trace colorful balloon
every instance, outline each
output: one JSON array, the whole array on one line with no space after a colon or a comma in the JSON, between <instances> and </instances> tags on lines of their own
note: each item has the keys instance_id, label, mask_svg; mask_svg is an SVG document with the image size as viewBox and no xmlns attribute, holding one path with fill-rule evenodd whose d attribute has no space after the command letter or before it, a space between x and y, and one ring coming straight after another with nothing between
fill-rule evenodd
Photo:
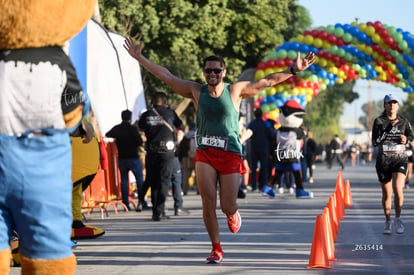
<instances>
[{"instance_id":1,"label":"colorful balloon","mask_svg":"<svg viewBox=\"0 0 414 275\"><path fill-rule=\"evenodd\" d=\"M389 83L409 93L414 93L414 36L407 31L384 24L378 20L374 22L352 22L348 24L337 24L306 31L287 42L277 47L258 64L255 73L255 79L260 79L273 72L281 71L294 64L298 51L302 54L312 51L316 56L315 63L306 70L275 87L268 88L255 97L254 104L255 108L261 107L265 116L278 121L279 109L288 99L295 99L304 108L316 96L330 86L358 79L372 79Z\"/></svg>"}]
</instances>

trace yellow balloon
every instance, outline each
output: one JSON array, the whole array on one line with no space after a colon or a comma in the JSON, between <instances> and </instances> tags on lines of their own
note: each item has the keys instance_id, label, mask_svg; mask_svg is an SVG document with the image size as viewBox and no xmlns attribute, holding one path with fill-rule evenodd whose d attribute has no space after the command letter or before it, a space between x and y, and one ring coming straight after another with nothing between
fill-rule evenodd
<instances>
[{"instance_id":1,"label":"yellow balloon","mask_svg":"<svg viewBox=\"0 0 414 275\"><path fill-rule=\"evenodd\" d=\"M372 26L367 26L366 31L366 33L370 36L374 35L375 31L375 28Z\"/></svg>"},{"instance_id":2,"label":"yellow balloon","mask_svg":"<svg viewBox=\"0 0 414 275\"><path fill-rule=\"evenodd\" d=\"M267 70L266 68L264 72L265 76L266 76L273 73L274 71L274 69L272 68L267 68Z\"/></svg>"},{"instance_id":3,"label":"yellow balloon","mask_svg":"<svg viewBox=\"0 0 414 275\"><path fill-rule=\"evenodd\" d=\"M383 70L381 66L375 66L375 71L377 71L379 73L383 72Z\"/></svg>"},{"instance_id":4,"label":"yellow balloon","mask_svg":"<svg viewBox=\"0 0 414 275\"><path fill-rule=\"evenodd\" d=\"M315 38L317 39L314 39L314 46L318 48L319 48L323 45L323 41L319 38Z\"/></svg>"},{"instance_id":5,"label":"yellow balloon","mask_svg":"<svg viewBox=\"0 0 414 275\"><path fill-rule=\"evenodd\" d=\"M327 63L326 59L322 58L319 58L319 65L323 67L326 67Z\"/></svg>"},{"instance_id":6,"label":"yellow balloon","mask_svg":"<svg viewBox=\"0 0 414 275\"><path fill-rule=\"evenodd\" d=\"M338 78L336 82L338 84L343 84L344 82L345 81L341 78Z\"/></svg>"},{"instance_id":7,"label":"yellow balloon","mask_svg":"<svg viewBox=\"0 0 414 275\"><path fill-rule=\"evenodd\" d=\"M256 80L261 79L265 77L264 71L262 70L257 70L255 73L255 78Z\"/></svg>"},{"instance_id":8,"label":"yellow balloon","mask_svg":"<svg viewBox=\"0 0 414 275\"><path fill-rule=\"evenodd\" d=\"M306 35L304 38L304 43L310 45L312 44L314 40L313 38L314 37L310 35Z\"/></svg>"},{"instance_id":9,"label":"yellow balloon","mask_svg":"<svg viewBox=\"0 0 414 275\"><path fill-rule=\"evenodd\" d=\"M331 44L326 40L323 41L323 47L322 45L323 49L327 49L331 47Z\"/></svg>"},{"instance_id":10,"label":"yellow balloon","mask_svg":"<svg viewBox=\"0 0 414 275\"><path fill-rule=\"evenodd\" d=\"M275 110L273 110L269 112L269 118L273 120L274 120L279 116L277 115Z\"/></svg>"},{"instance_id":11,"label":"yellow balloon","mask_svg":"<svg viewBox=\"0 0 414 275\"><path fill-rule=\"evenodd\" d=\"M269 97L269 95L274 95L276 92L277 91L275 87L270 87L272 88L268 88L266 93Z\"/></svg>"},{"instance_id":12,"label":"yellow balloon","mask_svg":"<svg viewBox=\"0 0 414 275\"><path fill-rule=\"evenodd\" d=\"M378 34L374 34L372 37L372 41L375 43L378 43L381 39L381 38Z\"/></svg>"},{"instance_id":13,"label":"yellow balloon","mask_svg":"<svg viewBox=\"0 0 414 275\"><path fill-rule=\"evenodd\" d=\"M336 67L330 67L329 70L331 73L336 74L338 73L338 68Z\"/></svg>"},{"instance_id":14,"label":"yellow balloon","mask_svg":"<svg viewBox=\"0 0 414 275\"><path fill-rule=\"evenodd\" d=\"M292 89L292 95L298 95L299 93L299 88L296 87Z\"/></svg>"},{"instance_id":15,"label":"yellow balloon","mask_svg":"<svg viewBox=\"0 0 414 275\"><path fill-rule=\"evenodd\" d=\"M373 50L371 46L368 46L365 48L365 52L367 55L371 55L373 52Z\"/></svg>"}]
</instances>

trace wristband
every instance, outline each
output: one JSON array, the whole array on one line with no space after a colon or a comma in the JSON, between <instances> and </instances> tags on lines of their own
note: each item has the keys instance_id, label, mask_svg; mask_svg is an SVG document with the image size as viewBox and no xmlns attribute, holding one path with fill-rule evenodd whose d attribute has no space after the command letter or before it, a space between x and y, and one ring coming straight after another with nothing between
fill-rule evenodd
<instances>
[{"instance_id":1,"label":"wristband","mask_svg":"<svg viewBox=\"0 0 414 275\"><path fill-rule=\"evenodd\" d=\"M294 69L292 65L290 68L290 71L292 75L296 75L296 71L295 73Z\"/></svg>"}]
</instances>

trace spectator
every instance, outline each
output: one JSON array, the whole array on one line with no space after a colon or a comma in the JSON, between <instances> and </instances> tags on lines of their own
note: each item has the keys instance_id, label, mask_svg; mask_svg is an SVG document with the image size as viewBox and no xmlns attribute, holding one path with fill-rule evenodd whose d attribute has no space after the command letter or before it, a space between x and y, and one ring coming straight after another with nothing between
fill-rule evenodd
<instances>
[{"instance_id":1,"label":"spectator","mask_svg":"<svg viewBox=\"0 0 414 275\"><path fill-rule=\"evenodd\" d=\"M190 121L189 125L189 130L185 134L178 147L177 154L181 164L182 170L183 183L182 187L184 195L187 195L190 188L189 180L192 174L195 170L195 164L193 161L196 153L195 134L195 123Z\"/></svg>"},{"instance_id":2,"label":"spectator","mask_svg":"<svg viewBox=\"0 0 414 275\"><path fill-rule=\"evenodd\" d=\"M315 163L315 161L317 157L317 146L315 141L313 138L313 133L309 130L307 134L306 145L306 151L305 155L306 159L307 167L309 171L309 183L314 183L313 175L313 171Z\"/></svg>"},{"instance_id":3,"label":"spectator","mask_svg":"<svg viewBox=\"0 0 414 275\"><path fill-rule=\"evenodd\" d=\"M151 188L152 212L152 221L164 221L169 219L165 211L165 203L172 177L177 137L176 128L181 127L182 123L177 114L167 106L167 97L165 93L160 92L156 92L153 97L152 102L152 108L142 114L139 120L138 125L140 129L144 130L146 137L146 175L147 173L146 181Z\"/></svg>"},{"instance_id":4,"label":"spectator","mask_svg":"<svg viewBox=\"0 0 414 275\"><path fill-rule=\"evenodd\" d=\"M259 189L260 191L267 182L268 176L268 157L269 145L273 136L270 128L266 124L262 117L263 114L261 109L259 108L254 111L255 119L250 122L248 126L248 129L252 130L253 134L250 140L250 165L252 173L251 181L250 183L253 191L257 190L256 181L256 172L258 168L260 162L259 177Z\"/></svg>"},{"instance_id":5,"label":"spectator","mask_svg":"<svg viewBox=\"0 0 414 275\"><path fill-rule=\"evenodd\" d=\"M118 152L118 162L121 178L121 191L122 201L128 210L130 210L129 201L129 196L130 192L129 187L129 172L131 171L135 177L138 191L142 188L143 180L142 172L143 168L138 154L140 145L142 147L142 140L137 129L131 124L132 112L129 110L124 110L121 114L122 122L114 127L106 133L106 137L114 138ZM137 205L143 205L140 200Z\"/></svg>"},{"instance_id":6,"label":"spectator","mask_svg":"<svg viewBox=\"0 0 414 275\"><path fill-rule=\"evenodd\" d=\"M344 169L344 165L342 161L342 151L343 153L342 146L342 142L339 137L338 135L335 135L333 139L331 140L330 145L331 156L330 156L328 164L328 166L329 170L332 166L334 159L336 159L342 170Z\"/></svg>"}]
</instances>

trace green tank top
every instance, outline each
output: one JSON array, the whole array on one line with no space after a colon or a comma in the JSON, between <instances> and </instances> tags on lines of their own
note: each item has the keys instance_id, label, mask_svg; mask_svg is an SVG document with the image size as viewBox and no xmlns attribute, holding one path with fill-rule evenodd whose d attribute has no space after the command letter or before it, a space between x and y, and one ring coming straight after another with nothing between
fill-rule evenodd
<instances>
[{"instance_id":1,"label":"green tank top","mask_svg":"<svg viewBox=\"0 0 414 275\"><path fill-rule=\"evenodd\" d=\"M197 149L215 148L221 150L230 151L241 155L242 151L242 148L239 137L239 114L233 104L230 91L230 84L225 83L224 91L218 98L214 98L209 95L207 84L203 85L200 95L196 115L196 123L197 127L196 136Z\"/></svg>"}]
</instances>

